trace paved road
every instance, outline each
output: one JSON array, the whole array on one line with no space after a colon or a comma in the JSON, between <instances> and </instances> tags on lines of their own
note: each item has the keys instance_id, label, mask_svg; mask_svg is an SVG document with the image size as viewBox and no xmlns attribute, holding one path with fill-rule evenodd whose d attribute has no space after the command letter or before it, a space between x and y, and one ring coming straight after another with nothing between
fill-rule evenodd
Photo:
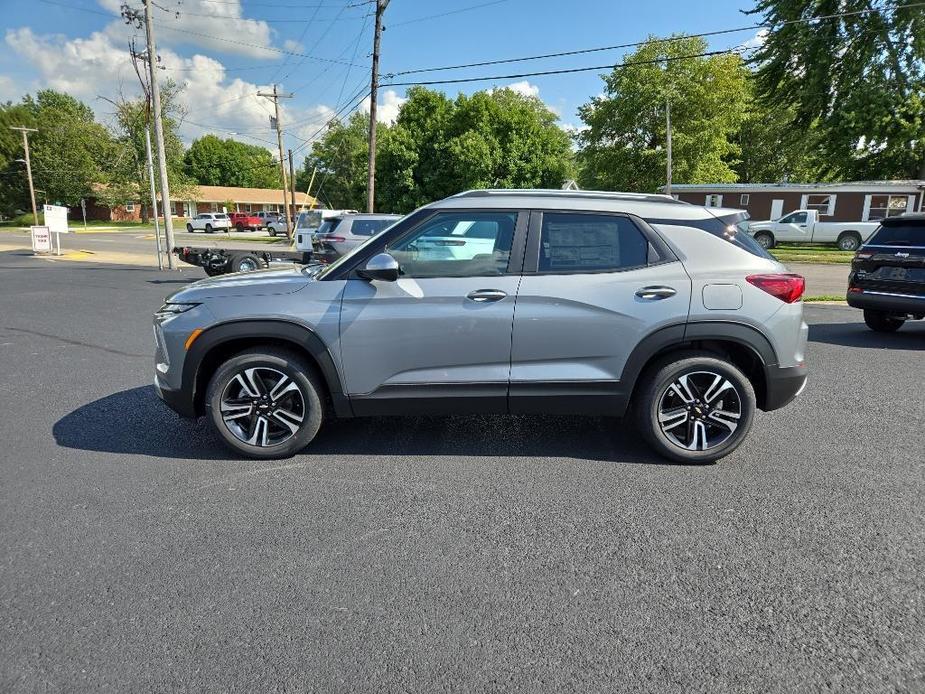
<instances>
[{"instance_id":1,"label":"paved road","mask_svg":"<svg viewBox=\"0 0 925 694\"><path fill-rule=\"evenodd\" d=\"M157 402L152 390L150 313L166 293L186 280L132 267L46 263L0 254L0 386L3 405L0 439L0 691L373 691L921 692L925 687L925 438L922 378L925 325L912 325L889 337L868 333L850 308L808 307L812 377L805 394L787 410L759 415L748 443L718 465L688 467L661 463L638 444L633 431L608 420L530 417L375 419L329 425L314 446L293 460L262 463L228 459L205 425L181 421Z\"/></svg>"}]
</instances>

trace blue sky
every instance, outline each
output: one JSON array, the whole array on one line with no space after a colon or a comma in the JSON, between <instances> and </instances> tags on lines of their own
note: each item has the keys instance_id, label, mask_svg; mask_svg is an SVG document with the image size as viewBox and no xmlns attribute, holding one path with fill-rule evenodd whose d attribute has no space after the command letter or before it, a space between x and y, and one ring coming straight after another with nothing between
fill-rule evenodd
<instances>
[{"instance_id":1,"label":"blue sky","mask_svg":"<svg viewBox=\"0 0 925 694\"><path fill-rule=\"evenodd\" d=\"M157 0L155 19L159 49L166 74L187 85L182 98L189 115L181 133L186 141L208 132L269 144L268 101L255 95L258 90L276 80L296 97L285 102L284 119L289 147L303 145L367 81L372 32L370 5L358 0L181 0ZM696 33L754 24L757 18L741 14L752 6L751 0L667 0L632 3L619 0L438 0L392 0L386 12L381 67L383 73L626 43L676 32ZM125 49L130 36L141 33L123 24L117 15L121 0L52 0L0 0L0 100L17 99L24 93L51 86L87 101L104 121L112 108L101 97L133 96L139 89ZM537 76L433 87L452 93L512 85L520 91L535 94L559 114L564 127L579 126L576 108L603 89L598 71L557 76ZM411 79L459 78L618 63L626 49L570 57L418 75ZM381 118L393 118L405 92L404 86L380 92ZM710 48L729 48L754 38L755 32L745 31L711 40ZM128 0L140 8L140 0Z\"/></svg>"}]
</instances>

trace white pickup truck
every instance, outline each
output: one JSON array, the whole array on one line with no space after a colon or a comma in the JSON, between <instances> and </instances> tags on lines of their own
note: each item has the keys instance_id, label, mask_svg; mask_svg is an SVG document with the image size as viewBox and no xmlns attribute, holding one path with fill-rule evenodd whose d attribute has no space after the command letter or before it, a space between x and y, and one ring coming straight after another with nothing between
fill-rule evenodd
<instances>
[{"instance_id":1,"label":"white pickup truck","mask_svg":"<svg viewBox=\"0 0 925 694\"><path fill-rule=\"evenodd\" d=\"M772 248L779 243L815 243L836 244L840 250L855 251L870 237L878 226L879 222L819 222L817 210L796 210L774 221L750 222L748 231L763 248Z\"/></svg>"}]
</instances>

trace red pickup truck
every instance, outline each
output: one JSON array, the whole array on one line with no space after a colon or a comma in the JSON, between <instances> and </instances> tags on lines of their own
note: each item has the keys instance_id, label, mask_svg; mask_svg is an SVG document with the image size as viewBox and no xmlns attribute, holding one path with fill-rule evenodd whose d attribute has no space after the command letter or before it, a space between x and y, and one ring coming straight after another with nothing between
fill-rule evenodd
<instances>
[{"instance_id":1,"label":"red pickup truck","mask_svg":"<svg viewBox=\"0 0 925 694\"><path fill-rule=\"evenodd\" d=\"M263 225L263 220L259 217L250 213L242 212L233 212L228 214L232 226L239 232L260 230Z\"/></svg>"}]
</instances>

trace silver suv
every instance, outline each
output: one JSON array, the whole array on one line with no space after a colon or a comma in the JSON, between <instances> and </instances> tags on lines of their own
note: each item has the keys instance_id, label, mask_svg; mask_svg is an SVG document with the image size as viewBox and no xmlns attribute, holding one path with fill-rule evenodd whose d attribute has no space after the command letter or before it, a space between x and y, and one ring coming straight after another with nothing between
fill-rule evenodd
<instances>
[{"instance_id":1,"label":"silver suv","mask_svg":"<svg viewBox=\"0 0 925 694\"><path fill-rule=\"evenodd\" d=\"M401 215L369 213L357 213L355 214L346 214L325 219L313 236L313 257L324 262L331 262L353 250L357 246L363 243L400 219Z\"/></svg>"},{"instance_id":2,"label":"silver suv","mask_svg":"<svg viewBox=\"0 0 925 694\"><path fill-rule=\"evenodd\" d=\"M176 411L188 417L207 416L222 439L237 453L256 458L290 457L311 442L327 417L476 413L541 413L633 416L640 435L662 456L684 462L713 461L735 450L751 428L756 409L773 410L790 402L804 387L807 329L802 317L803 278L789 273L746 233L744 212L688 205L659 195L533 190L481 190L462 193L419 209L331 264L228 275L200 281L170 295L155 316L157 393Z\"/></svg>"}]
</instances>

